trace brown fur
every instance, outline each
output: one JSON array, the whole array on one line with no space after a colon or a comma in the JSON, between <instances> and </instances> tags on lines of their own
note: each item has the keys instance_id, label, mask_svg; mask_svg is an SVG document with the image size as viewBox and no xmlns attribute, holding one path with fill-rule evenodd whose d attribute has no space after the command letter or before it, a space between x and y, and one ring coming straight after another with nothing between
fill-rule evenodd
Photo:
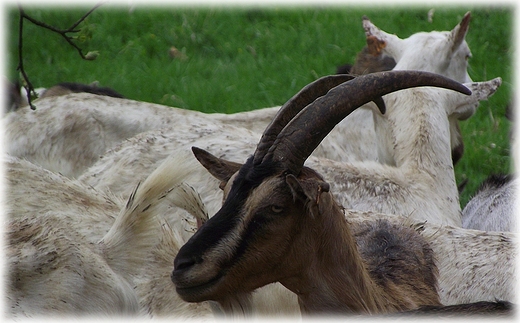
<instances>
[{"instance_id":1,"label":"brown fur","mask_svg":"<svg viewBox=\"0 0 520 323\"><path fill-rule=\"evenodd\" d=\"M306 239L313 235L313 244L305 244L315 250L299 251L299 254L293 256L312 255L323 262L308 274L310 279L323 275L325 281L330 281L329 285L332 289L327 296L300 296L300 302L303 311L315 312L345 310L360 313L382 313L399 311L414 308L424 304L440 304L436 289L436 277L437 271L433 261L432 252L425 240L413 229L391 224L386 221L370 221L357 226L351 226L344 219L344 215L330 194L319 190L322 184L322 177L311 176L307 178L300 176L299 182L307 195L306 205L308 209L317 208L316 221L306 226L310 230L299 234ZM341 301L335 309L330 294ZM307 281L298 281L295 286L312 285ZM381 235L386 235L388 241L382 241ZM346 271L344 276L339 274ZM311 193L318 194L313 197Z\"/></svg>"},{"instance_id":2,"label":"brown fur","mask_svg":"<svg viewBox=\"0 0 520 323\"><path fill-rule=\"evenodd\" d=\"M401 296L400 303L413 307L419 304L425 304L437 298L437 269L433 257L433 252L429 245L418 233L415 229L395 224L382 220L368 221L351 226L360 253L366 261L370 275L377 283L392 294Z\"/></svg>"},{"instance_id":3,"label":"brown fur","mask_svg":"<svg viewBox=\"0 0 520 323\"><path fill-rule=\"evenodd\" d=\"M386 45L385 42L380 40L373 36L367 36L366 40L367 44L357 55L355 63L347 69L345 66L338 67L337 74L342 74L346 73L359 75L390 70L394 68L396 64L395 60L391 57L382 53L382 51Z\"/></svg>"},{"instance_id":4,"label":"brown fur","mask_svg":"<svg viewBox=\"0 0 520 323\"><path fill-rule=\"evenodd\" d=\"M334 88L310 104L305 103L338 77L321 79L304 88L285 105L264 132L255 152L239 169L221 209L180 249L174 261L174 270L171 277L180 296L187 301L222 300L245 293L273 282L279 282L298 295L301 311L319 313L339 312L348 313L384 313L416 308L421 305L440 305L434 282L430 284L422 276L417 283L413 277L394 275L400 279L387 280L385 275L372 277L356 246L355 240L340 208L329 191L329 185L314 171L303 167L305 160L339 121L365 102L375 100L384 94L417 85L434 85L470 94L470 90L457 82L428 73L398 71L357 77ZM426 266L426 278L435 277L436 271L424 239L419 245L423 248L418 252L407 242L411 236L394 239L399 232L381 226L377 229L387 230L388 244L375 240L377 259L381 259L388 271L398 271L407 265L404 255L414 253L419 267ZM226 162L204 153L202 159L205 167L223 179L222 171L214 172L213 167L226 167ZM413 268L403 270L403 275L417 270ZM194 150L195 155L200 155L200 151ZM235 164L228 169L237 169Z\"/></svg>"},{"instance_id":5,"label":"brown fur","mask_svg":"<svg viewBox=\"0 0 520 323\"><path fill-rule=\"evenodd\" d=\"M222 300L226 301L230 295L246 293L271 282L278 281L298 295L301 311L307 313L389 313L417 308L422 305L440 305L436 287L437 270L433 261L432 251L417 231L403 226L393 225L386 221L367 222L354 228L346 222L343 211L329 192L329 186L318 173L308 168L303 168L298 176L276 173L266 178L251 192L240 213L241 224L233 231L233 236L240 235L248 244L218 244L214 251L203 254L205 261L213 263L217 271L223 271L223 276L219 283L205 291L207 299ZM206 168L218 165L219 171L212 173L225 174L226 160L213 161L210 154L196 156ZM245 248L244 252L226 267L221 269L222 252L230 256L236 249ZM227 194L236 182L235 175L226 184L224 190ZM179 288L183 283L182 277L174 271L173 278ZM381 234L391 237L384 244L380 238ZM207 276L220 274L213 271L208 271ZM235 169L237 164L230 164L228 169ZM230 178L228 173L219 179ZM199 277L201 282L206 279Z\"/></svg>"}]
</instances>

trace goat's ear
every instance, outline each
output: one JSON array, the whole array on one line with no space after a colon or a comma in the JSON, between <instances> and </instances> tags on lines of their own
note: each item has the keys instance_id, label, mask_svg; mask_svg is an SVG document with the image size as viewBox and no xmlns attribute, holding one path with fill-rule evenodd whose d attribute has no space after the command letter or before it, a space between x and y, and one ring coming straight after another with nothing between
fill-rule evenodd
<instances>
[{"instance_id":1,"label":"goat's ear","mask_svg":"<svg viewBox=\"0 0 520 323\"><path fill-rule=\"evenodd\" d=\"M480 101L486 100L493 95L501 84L502 81L500 77L487 81L483 82L464 83L464 85L469 88L472 92L472 94L468 96L465 95L457 96L458 101L455 103L456 109L449 115L455 117L459 120L464 120L470 117L475 113Z\"/></svg>"},{"instance_id":2,"label":"goat's ear","mask_svg":"<svg viewBox=\"0 0 520 323\"><path fill-rule=\"evenodd\" d=\"M214 177L223 182L227 182L231 177L234 174L241 168L242 164L237 163L225 160L217 157L202 149L196 147L192 147L192 151L197 159Z\"/></svg>"},{"instance_id":3,"label":"goat's ear","mask_svg":"<svg viewBox=\"0 0 520 323\"><path fill-rule=\"evenodd\" d=\"M464 40L469 28L469 22L471 17L470 12L467 12L459 24L456 26L454 28L451 32L451 38L453 42L452 47L452 52L455 52L462 43Z\"/></svg>"},{"instance_id":4,"label":"goat's ear","mask_svg":"<svg viewBox=\"0 0 520 323\"><path fill-rule=\"evenodd\" d=\"M378 50L379 52L383 50L391 56L395 61L399 60L402 54L403 44L403 40L397 36L386 32L381 30L377 27L364 15L362 23L367 39L367 43L372 42L376 42L378 45Z\"/></svg>"},{"instance_id":5,"label":"goat's ear","mask_svg":"<svg viewBox=\"0 0 520 323\"><path fill-rule=\"evenodd\" d=\"M323 181L316 179L302 180L298 180L294 175L290 174L286 176L286 182L289 186L292 192L293 196L295 200L299 200L305 203L310 210L312 215L317 216L319 213L320 196L322 192L328 192L330 188L329 184Z\"/></svg>"}]
</instances>

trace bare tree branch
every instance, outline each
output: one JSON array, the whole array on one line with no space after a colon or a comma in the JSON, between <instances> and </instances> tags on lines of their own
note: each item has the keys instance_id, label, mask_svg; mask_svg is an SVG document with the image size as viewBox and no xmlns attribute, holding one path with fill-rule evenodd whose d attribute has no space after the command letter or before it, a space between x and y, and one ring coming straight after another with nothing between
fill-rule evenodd
<instances>
[{"instance_id":1,"label":"bare tree branch","mask_svg":"<svg viewBox=\"0 0 520 323\"><path fill-rule=\"evenodd\" d=\"M31 94L37 95L25 71L23 63L23 22L25 18L32 23L43 28L47 29L60 35L73 47L77 50L82 59L89 60L93 59L87 54L87 56L84 55L81 48L73 42L74 38L68 35L70 33L76 33L80 31L76 29L80 23L84 21L95 9L102 5L102 3L98 3L70 27L66 29L59 29L43 22L37 20L26 14L21 5L18 6L19 8L20 19L19 24L18 51L18 55L19 63L17 69L22 74L23 80L23 86L27 93L27 97L29 105L34 111L35 107L32 103Z\"/></svg>"},{"instance_id":2,"label":"bare tree branch","mask_svg":"<svg viewBox=\"0 0 520 323\"><path fill-rule=\"evenodd\" d=\"M79 54L83 59L87 59L80 48L72 42L74 38L67 35L69 33L76 33L80 31L75 29L80 23L97 8L103 4L100 3L95 6L82 17L75 23L70 27L66 29L59 29L37 20L29 16L24 12L22 8L20 8L20 13L22 18L24 18L28 20L34 24L59 34L71 45L77 50Z\"/></svg>"},{"instance_id":3,"label":"bare tree branch","mask_svg":"<svg viewBox=\"0 0 520 323\"><path fill-rule=\"evenodd\" d=\"M19 6L20 15L19 26L18 49L18 57L19 63L17 69L22 75L23 79L23 83L22 85L26 91L28 103L32 110L36 110L33 104L32 105L31 93L35 93L34 88L29 79L25 71L23 64L23 18L22 14L24 10Z\"/></svg>"}]
</instances>

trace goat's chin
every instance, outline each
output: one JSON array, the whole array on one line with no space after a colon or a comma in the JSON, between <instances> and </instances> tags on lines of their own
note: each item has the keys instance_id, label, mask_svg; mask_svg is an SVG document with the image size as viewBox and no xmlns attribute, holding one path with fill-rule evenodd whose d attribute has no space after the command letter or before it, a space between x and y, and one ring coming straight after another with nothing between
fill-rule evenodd
<instances>
[{"instance_id":1,"label":"goat's chin","mask_svg":"<svg viewBox=\"0 0 520 323\"><path fill-rule=\"evenodd\" d=\"M218 289L218 286L222 283L223 275L219 273L218 275L207 281L201 284L191 285L187 283L183 284L176 284L176 290L179 295L184 301L189 302L200 302L210 300L216 300L215 295Z\"/></svg>"}]
</instances>

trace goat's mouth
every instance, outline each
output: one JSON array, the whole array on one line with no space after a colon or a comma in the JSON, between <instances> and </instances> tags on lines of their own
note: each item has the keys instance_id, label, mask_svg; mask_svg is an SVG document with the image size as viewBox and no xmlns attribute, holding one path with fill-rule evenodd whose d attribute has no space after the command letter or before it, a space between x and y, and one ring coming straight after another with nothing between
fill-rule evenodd
<instances>
[{"instance_id":1,"label":"goat's mouth","mask_svg":"<svg viewBox=\"0 0 520 323\"><path fill-rule=\"evenodd\" d=\"M208 300L212 300L212 296L214 293L215 286L219 284L222 279L224 275L221 273L203 283L190 284L190 282L185 282L179 283L175 277L175 271L172 275L172 280L176 286L176 290L179 295L184 301L191 302L199 302Z\"/></svg>"}]
</instances>

